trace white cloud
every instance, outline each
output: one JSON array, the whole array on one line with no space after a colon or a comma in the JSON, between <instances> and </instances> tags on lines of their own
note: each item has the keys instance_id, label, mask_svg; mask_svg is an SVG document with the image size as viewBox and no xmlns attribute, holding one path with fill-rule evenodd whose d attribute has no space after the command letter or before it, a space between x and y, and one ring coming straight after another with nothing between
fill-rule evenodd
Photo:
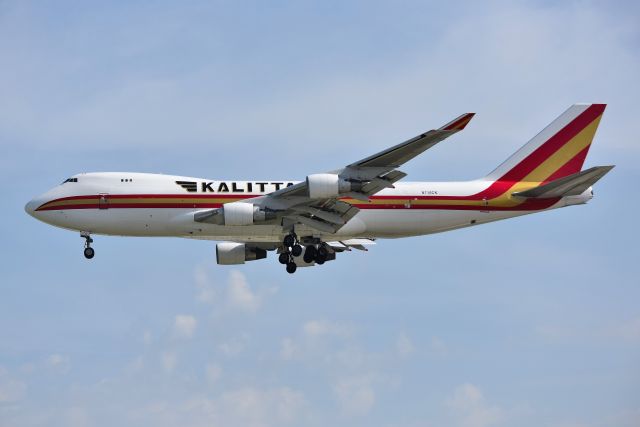
<instances>
[{"instance_id":1,"label":"white cloud","mask_svg":"<svg viewBox=\"0 0 640 427\"><path fill-rule=\"evenodd\" d=\"M216 293L214 287L209 278L205 267L201 265L196 267L194 272L194 276L196 284L196 288L197 292L196 298L199 302L211 304L215 301Z\"/></svg>"},{"instance_id":2,"label":"white cloud","mask_svg":"<svg viewBox=\"0 0 640 427\"><path fill-rule=\"evenodd\" d=\"M222 369L218 364L214 363L210 363L205 366L205 371L207 380L211 383L214 383L218 381L222 373Z\"/></svg>"},{"instance_id":3,"label":"white cloud","mask_svg":"<svg viewBox=\"0 0 640 427\"><path fill-rule=\"evenodd\" d=\"M55 353L57 354L52 354L47 357L46 361L46 365L52 369L59 372L63 373L67 373L70 368L70 361L68 356L63 355Z\"/></svg>"},{"instance_id":4,"label":"white cloud","mask_svg":"<svg viewBox=\"0 0 640 427\"><path fill-rule=\"evenodd\" d=\"M640 342L640 318L634 318L629 320L621 322L609 328L605 331L605 335L624 340L630 342Z\"/></svg>"},{"instance_id":5,"label":"white cloud","mask_svg":"<svg viewBox=\"0 0 640 427\"><path fill-rule=\"evenodd\" d=\"M294 359L296 355L299 351L297 346L293 339L287 337L282 340L281 345L281 349L280 354L282 359L286 360L290 360Z\"/></svg>"},{"instance_id":6,"label":"white cloud","mask_svg":"<svg viewBox=\"0 0 640 427\"><path fill-rule=\"evenodd\" d=\"M176 315L174 321L173 329L174 335L180 338L184 338L188 339L192 338L195 332L197 325L197 320L194 316L190 315Z\"/></svg>"},{"instance_id":7,"label":"white cloud","mask_svg":"<svg viewBox=\"0 0 640 427\"><path fill-rule=\"evenodd\" d=\"M165 373L172 373L177 365L178 357L175 351L164 351L161 356L161 363Z\"/></svg>"},{"instance_id":8,"label":"white cloud","mask_svg":"<svg viewBox=\"0 0 640 427\"><path fill-rule=\"evenodd\" d=\"M333 389L334 393L337 398L342 409L346 414L364 416L372 409L375 403L375 392L372 385L372 377L368 375L362 376L344 378L339 380L334 384Z\"/></svg>"},{"instance_id":9,"label":"white cloud","mask_svg":"<svg viewBox=\"0 0 640 427\"><path fill-rule=\"evenodd\" d=\"M578 324L572 324L565 321L551 324L545 324L536 326L534 330L537 335L544 339L551 341L557 341L566 342L570 340L595 340L602 342L613 340L632 344L636 343L640 343L640 318L632 318L621 320L618 319L610 321L606 324L594 327L590 325Z\"/></svg>"},{"instance_id":10,"label":"white cloud","mask_svg":"<svg viewBox=\"0 0 640 427\"><path fill-rule=\"evenodd\" d=\"M16 379L10 378L8 372L2 367L0 367L0 404L7 403L14 403L21 400L25 397L27 390L27 385L23 382Z\"/></svg>"},{"instance_id":11,"label":"white cloud","mask_svg":"<svg viewBox=\"0 0 640 427\"><path fill-rule=\"evenodd\" d=\"M415 349L413 343L406 333L402 332L397 338L396 343L396 350L399 356L403 357L407 357L413 353Z\"/></svg>"},{"instance_id":12,"label":"white cloud","mask_svg":"<svg viewBox=\"0 0 640 427\"><path fill-rule=\"evenodd\" d=\"M229 357L235 356L241 353L245 349L248 338L247 334L242 336L234 338L224 342L222 342L217 345L217 349L226 356Z\"/></svg>"},{"instance_id":13,"label":"white cloud","mask_svg":"<svg viewBox=\"0 0 640 427\"><path fill-rule=\"evenodd\" d=\"M305 425L305 415L308 406L303 393L286 386L267 388L262 388L254 386L241 386L213 396L198 394L192 395L184 399L159 401L151 402L133 409L127 414L129 419L134 420L135 425L173 426L178 425L190 427L221 426L226 425L249 427L261 427L287 425Z\"/></svg>"},{"instance_id":14,"label":"white cloud","mask_svg":"<svg viewBox=\"0 0 640 427\"><path fill-rule=\"evenodd\" d=\"M139 372L143 369L145 365L143 356L138 356L132 360L128 363L126 368L129 373Z\"/></svg>"},{"instance_id":15,"label":"white cloud","mask_svg":"<svg viewBox=\"0 0 640 427\"><path fill-rule=\"evenodd\" d=\"M446 402L458 424L463 427L486 427L498 425L504 417L504 412L501 408L487 404L480 389L472 384L467 383L461 385L456 388L453 394Z\"/></svg>"},{"instance_id":16,"label":"white cloud","mask_svg":"<svg viewBox=\"0 0 640 427\"><path fill-rule=\"evenodd\" d=\"M338 323L324 320L312 320L305 323L302 328L304 335L309 338L316 338L324 336L331 336L346 337L352 334L352 328Z\"/></svg>"},{"instance_id":17,"label":"white cloud","mask_svg":"<svg viewBox=\"0 0 640 427\"><path fill-rule=\"evenodd\" d=\"M213 309L213 314L219 316L235 312L256 313L263 304L265 298L277 292L278 288L274 286L269 287L260 285L257 289L249 284L246 276L241 270L231 270L227 278L226 286L216 285L207 272L207 267L200 265L195 268L194 275L196 294L196 300L201 303L209 304Z\"/></svg>"},{"instance_id":18,"label":"white cloud","mask_svg":"<svg viewBox=\"0 0 640 427\"><path fill-rule=\"evenodd\" d=\"M592 424L588 424L581 422L569 421L571 422L561 422L557 424L553 424L552 427L591 427L594 425Z\"/></svg>"},{"instance_id":19,"label":"white cloud","mask_svg":"<svg viewBox=\"0 0 640 427\"><path fill-rule=\"evenodd\" d=\"M22 364L19 369L21 373L26 374L31 374L35 371L37 367L35 363L27 362L29 363ZM2 374L2 372L0 372L0 377Z\"/></svg>"},{"instance_id":20,"label":"white cloud","mask_svg":"<svg viewBox=\"0 0 640 427\"><path fill-rule=\"evenodd\" d=\"M153 337L151 331L147 330L145 331L144 331L142 339L144 344L147 345L151 344L153 340Z\"/></svg>"},{"instance_id":21,"label":"white cloud","mask_svg":"<svg viewBox=\"0 0 640 427\"><path fill-rule=\"evenodd\" d=\"M77 406L73 406L66 411L66 417L65 425L71 427L86 427L91 426L96 424L91 421L87 409Z\"/></svg>"},{"instance_id":22,"label":"white cloud","mask_svg":"<svg viewBox=\"0 0 640 427\"><path fill-rule=\"evenodd\" d=\"M261 304L261 298L252 291L243 273L237 270L233 270L230 272L227 293L227 301L230 308L238 309L243 311L252 313L257 311Z\"/></svg>"},{"instance_id":23,"label":"white cloud","mask_svg":"<svg viewBox=\"0 0 640 427\"><path fill-rule=\"evenodd\" d=\"M281 423L293 422L305 405L305 400L302 394L287 387L263 390L253 387L246 387L225 393L220 397L220 403L227 419L236 419L236 424L250 426L267 425L269 420Z\"/></svg>"},{"instance_id":24,"label":"white cloud","mask_svg":"<svg viewBox=\"0 0 640 427\"><path fill-rule=\"evenodd\" d=\"M448 353L448 349L446 345L440 338L436 337L432 337L431 340L430 344L429 349L434 355L440 356L444 356Z\"/></svg>"},{"instance_id":25,"label":"white cloud","mask_svg":"<svg viewBox=\"0 0 640 427\"><path fill-rule=\"evenodd\" d=\"M368 369L379 365L383 360L383 354L368 351L359 344L355 338L355 334L353 325L322 319L318 320L308 320L302 324L296 337L286 337L281 339L279 355L281 359L287 361L296 360L314 364L321 364L327 367L335 368L340 367L342 373L354 371L359 372L364 368Z\"/></svg>"}]
</instances>

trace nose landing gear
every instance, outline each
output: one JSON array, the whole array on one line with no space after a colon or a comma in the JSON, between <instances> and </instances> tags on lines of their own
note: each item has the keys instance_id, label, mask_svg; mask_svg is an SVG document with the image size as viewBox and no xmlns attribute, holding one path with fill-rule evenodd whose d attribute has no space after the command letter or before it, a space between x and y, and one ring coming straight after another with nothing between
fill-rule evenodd
<instances>
[{"instance_id":1,"label":"nose landing gear","mask_svg":"<svg viewBox=\"0 0 640 427\"><path fill-rule=\"evenodd\" d=\"M94 240L90 237L90 233L81 233L81 237L85 239L84 251L84 255L86 259L91 259L93 258L95 254L95 250L90 246L93 241Z\"/></svg>"}]
</instances>

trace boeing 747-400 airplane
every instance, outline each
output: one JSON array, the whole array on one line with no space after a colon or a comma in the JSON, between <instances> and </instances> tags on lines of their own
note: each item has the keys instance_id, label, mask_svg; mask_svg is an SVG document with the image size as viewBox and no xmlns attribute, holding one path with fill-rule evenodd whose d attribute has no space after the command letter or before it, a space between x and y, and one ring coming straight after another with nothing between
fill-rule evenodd
<instances>
[{"instance_id":1,"label":"boeing 747-400 airplane","mask_svg":"<svg viewBox=\"0 0 640 427\"><path fill-rule=\"evenodd\" d=\"M223 241L216 245L217 264L241 264L266 257L268 251L277 251L279 260L291 274L299 267L325 263L336 258L336 254L353 249L365 250L378 238L395 238L431 234L587 202L593 197L591 186L614 167L598 166L581 170L606 104L577 104L572 106L491 173L479 179L462 182L397 182L406 176L399 167L431 147L465 128L475 114L464 114L439 129L428 131L393 147L333 171L308 175L304 180L227 181L144 173L110 172L77 174L26 204L25 210L35 218L52 225L79 232L85 240L84 257L94 258L93 235L147 236L169 236Z\"/></svg>"}]
</instances>

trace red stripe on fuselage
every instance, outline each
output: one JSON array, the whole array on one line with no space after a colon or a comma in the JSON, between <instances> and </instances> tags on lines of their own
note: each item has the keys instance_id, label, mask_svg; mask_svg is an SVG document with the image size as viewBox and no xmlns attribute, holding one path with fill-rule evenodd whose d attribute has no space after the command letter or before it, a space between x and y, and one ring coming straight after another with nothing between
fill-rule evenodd
<instances>
[{"instance_id":1,"label":"red stripe on fuselage","mask_svg":"<svg viewBox=\"0 0 640 427\"><path fill-rule=\"evenodd\" d=\"M224 204L218 203L107 203L100 205L97 203L83 203L81 204L76 204L59 206L55 206L38 208L37 211L65 210L84 209L107 209L128 208L132 209L149 208L182 208L186 209L191 208L219 208Z\"/></svg>"},{"instance_id":2,"label":"red stripe on fuselage","mask_svg":"<svg viewBox=\"0 0 640 427\"><path fill-rule=\"evenodd\" d=\"M557 202L559 198L540 200L530 200L512 207L465 205L425 205L419 204L411 205L411 201L416 200L437 199L437 196L377 196L371 200L406 200L408 206L403 203L365 204L352 204L361 210L398 209L431 210L466 210L489 211L511 211L540 210L548 208ZM173 203L169 202L157 203L122 203L108 202L101 205L97 202L98 196L77 196L86 201L91 200L96 202L90 203L80 203L65 205L45 206L63 199L58 199L39 207L37 211L71 210L86 209L158 209L162 208L179 209L210 209L223 207L223 203ZM235 196L234 199L245 199L252 196ZM126 195L132 199L139 198L135 195ZM153 195L154 198L161 198L166 195Z\"/></svg>"},{"instance_id":3,"label":"red stripe on fuselage","mask_svg":"<svg viewBox=\"0 0 640 427\"><path fill-rule=\"evenodd\" d=\"M72 200L95 199L105 195L109 198L184 198L210 198L214 199L219 198L231 198L236 199L241 198L258 197L266 194L193 194L189 193L185 194L119 194L106 193L100 194L74 196L64 197L47 202L47 204L56 202Z\"/></svg>"}]
</instances>

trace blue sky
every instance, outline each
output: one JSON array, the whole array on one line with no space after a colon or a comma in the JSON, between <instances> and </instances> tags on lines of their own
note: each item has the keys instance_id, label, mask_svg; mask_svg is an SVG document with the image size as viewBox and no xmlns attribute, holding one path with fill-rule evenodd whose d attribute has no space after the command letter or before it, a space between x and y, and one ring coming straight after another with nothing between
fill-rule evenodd
<instances>
[{"instance_id":1,"label":"blue sky","mask_svg":"<svg viewBox=\"0 0 640 427\"><path fill-rule=\"evenodd\" d=\"M640 55L639 6L631 2L295 2L4 2L0 3L0 186L3 198L0 298L0 425L23 426L268 426L279 425L420 426L637 426L640 421L640 299L635 186L640 181L637 108ZM96 238L96 258L88 263L82 256L82 240L75 234L38 223L23 212L24 203L76 172L121 170L170 173L220 179L295 178L340 167L471 110L479 113L466 130L406 165L410 180L457 180L483 176L575 101L609 103L586 165L618 165L596 188L590 204L433 236L380 242L368 253L349 253L334 262L289 276L274 259L233 267L215 266L214 243L174 239Z\"/></svg>"}]
</instances>

